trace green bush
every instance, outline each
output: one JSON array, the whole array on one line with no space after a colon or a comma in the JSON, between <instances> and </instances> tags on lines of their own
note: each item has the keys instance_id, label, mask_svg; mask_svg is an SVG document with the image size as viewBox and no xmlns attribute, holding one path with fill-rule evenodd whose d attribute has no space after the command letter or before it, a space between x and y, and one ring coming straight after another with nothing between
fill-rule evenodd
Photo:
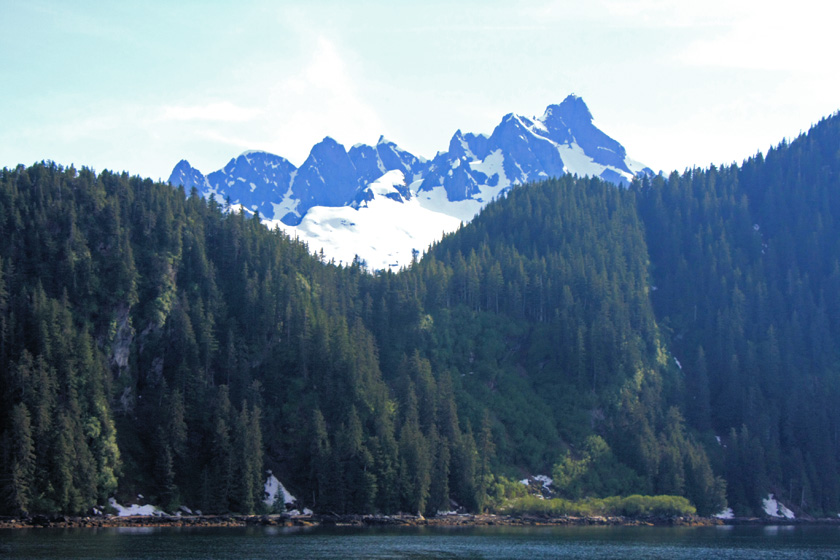
<instances>
[{"instance_id":1,"label":"green bush","mask_svg":"<svg viewBox=\"0 0 840 560\"><path fill-rule=\"evenodd\" d=\"M504 476L498 476L490 475L491 481L488 487L488 504L491 508L498 509L508 502L515 499L527 496L527 487L518 481L509 479Z\"/></svg>"},{"instance_id":2,"label":"green bush","mask_svg":"<svg viewBox=\"0 0 840 560\"><path fill-rule=\"evenodd\" d=\"M567 516L582 517L602 515L609 516L643 517L654 516L679 516L696 514L696 508L684 497L667 495L653 496L632 495L625 497L616 496L600 499L588 499L573 501L557 498L548 500L530 496L512 500L498 511L511 515L538 515L550 517Z\"/></svg>"}]
</instances>

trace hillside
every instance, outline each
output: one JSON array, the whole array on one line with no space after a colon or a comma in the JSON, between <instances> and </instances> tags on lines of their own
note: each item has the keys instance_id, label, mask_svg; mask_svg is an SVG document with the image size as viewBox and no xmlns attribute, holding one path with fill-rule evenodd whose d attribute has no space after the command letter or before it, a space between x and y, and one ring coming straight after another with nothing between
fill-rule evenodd
<instances>
[{"instance_id":1,"label":"hillside","mask_svg":"<svg viewBox=\"0 0 840 560\"><path fill-rule=\"evenodd\" d=\"M4 513L43 511L82 512L115 496L143 495L169 509L182 504L208 511L258 511L267 468L310 508L338 512L434 512L457 505L476 511L501 498L522 474L553 473L557 493L568 498L636 493L680 494L689 498L701 513L716 513L728 504L739 513L758 513L768 491L798 511L829 515L840 511L838 481L836 332L840 326L840 249L837 232L840 118L834 115L798 139L736 165L645 179L624 190L597 179L560 178L513 188L404 272L370 274L357 262L343 268L309 255L307 246L241 212L227 212L213 200L136 177L44 163L0 172L0 439Z\"/></svg>"},{"instance_id":2,"label":"hillside","mask_svg":"<svg viewBox=\"0 0 840 560\"><path fill-rule=\"evenodd\" d=\"M834 114L791 143L784 142L764 155L758 154L738 166L693 170L647 181L638 188L639 210L645 224L656 290L651 297L658 320L670 333L671 347L685 368L687 420L698 429L721 436L723 450L721 467L728 481L730 501L743 511L761 511L761 501L770 487L784 502L809 511L828 514L840 510L838 425L840 420L835 403L840 395L837 337L840 333L840 192L840 116Z\"/></svg>"}]
</instances>

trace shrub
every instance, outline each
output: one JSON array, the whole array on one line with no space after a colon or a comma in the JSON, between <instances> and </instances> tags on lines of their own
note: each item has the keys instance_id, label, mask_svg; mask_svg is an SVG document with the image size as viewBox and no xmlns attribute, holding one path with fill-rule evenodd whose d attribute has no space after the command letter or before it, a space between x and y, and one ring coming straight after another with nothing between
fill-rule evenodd
<instances>
[{"instance_id":1,"label":"shrub","mask_svg":"<svg viewBox=\"0 0 840 560\"><path fill-rule=\"evenodd\" d=\"M632 495L625 497L616 496L600 499L587 499L576 501L571 501L560 498L544 500L537 497L528 496L511 500L499 511L512 515L538 515L550 517L569 516L583 517L601 515L635 517L695 515L697 510L685 497L668 495L652 496Z\"/></svg>"}]
</instances>

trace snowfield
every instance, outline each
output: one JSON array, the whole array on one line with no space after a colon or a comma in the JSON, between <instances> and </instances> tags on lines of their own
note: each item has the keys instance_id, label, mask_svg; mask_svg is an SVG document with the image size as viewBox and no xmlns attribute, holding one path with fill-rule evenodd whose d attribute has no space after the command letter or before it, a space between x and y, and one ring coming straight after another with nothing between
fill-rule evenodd
<instances>
[{"instance_id":1,"label":"snowfield","mask_svg":"<svg viewBox=\"0 0 840 560\"><path fill-rule=\"evenodd\" d=\"M371 270L391 269L396 270L411 264L413 250L420 257L432 243L440 239L444 233L455 231L461 225L461 219L425 207L419 197L413 196L406 200L395 187L406 185L402 171L394 170L386 173L366 188L371 199L360 203L357 208L352 206L332 207L317 206L310 209L297 226L289 226L278 220L265 220L268 227L281 229L291 237L307 243L311 252L318 254L322 249L327 259L347 265L358 255Z\"/></svg>"}]
</instances>

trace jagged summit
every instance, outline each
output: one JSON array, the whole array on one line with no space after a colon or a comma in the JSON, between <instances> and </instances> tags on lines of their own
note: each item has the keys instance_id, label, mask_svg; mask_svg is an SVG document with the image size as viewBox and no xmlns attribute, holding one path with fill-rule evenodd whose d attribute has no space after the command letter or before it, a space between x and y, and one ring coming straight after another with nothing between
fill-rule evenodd
<instances>
[{"instance_id":1,"label":"jagged summit","mask_svg":"<svg viewBox=\"0 0 840 560\"><path fill-rule=\"evenodd\" d=\"M311 149L309 154L309 158L316 158L320 156L328 156L332 153L336 153L339 151L346 153L345 147L330 136L325 136L322 140L314 145Z\"/></svg>"},{"instance_id":2,"label":"jagged summit","mask_svg":"<svg viewBox=\"0 0 840 560\"><path fill-rule=\"evenodd\" d=\"M308 157L297 171L292 184L292 194L302 203L298 211L301 216L312 206L342 206L348 204L358 192L360 185L356 170L343 145L328 136L312 148Z\"/></svg>"},{"instance_id":3,"label":"jagged summit","mask_svg":"<svg viewBox=\"0 0 840 560\"><path fill-rule=\"evenodd\" d=\"M541 121L545 122L550 118L558 118L568 122L579 123L592 123L593 117L586 104L582 98L572 94L564 99L560 104L553 104L548 106Z\"/></svg>"},{"instance_id":4,"label":"jagged summit","mask_svg":"<svg viewBox=\"0 0 840 560\"><path fill-rule=\"evenodd\" d=\"M169 178L170 184L183 186L187 192L194 187L204 194L205 194L210 187L205 176L199 171L191 166L187 159L182 159L176 164Z\"/></svg>"}]
</instances>

